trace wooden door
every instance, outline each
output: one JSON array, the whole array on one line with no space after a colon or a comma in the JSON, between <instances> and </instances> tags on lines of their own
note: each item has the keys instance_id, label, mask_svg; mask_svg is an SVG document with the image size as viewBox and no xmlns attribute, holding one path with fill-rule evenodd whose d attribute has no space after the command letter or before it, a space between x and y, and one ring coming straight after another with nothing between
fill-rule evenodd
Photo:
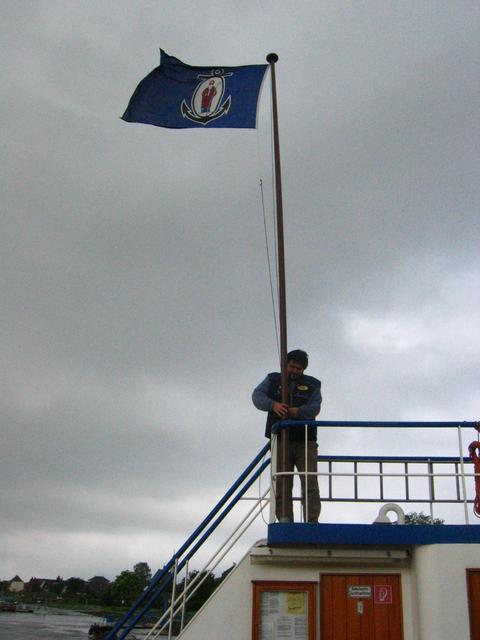
<instances>
[{"instance_id":1,"label":"wooden door","mask_svg":"<svg viewBox=\"0 0 480 640\"><path fill-rule=\"evenodd\" d=\"M468 602L470 623L470 640L480 640L480 569L467 569Z\"/></svg>"},{"instance_id":2,"label":"wooden door","mask_svg":"<svg viewBox=\"0 0 480 640\"><path fill-rule=\"evenodd\" d=\"M321 630L320 640L403 640L403 620L400 575L370 574L333 574L321 576L320 626Z\"/></svg>"}]
</instances>

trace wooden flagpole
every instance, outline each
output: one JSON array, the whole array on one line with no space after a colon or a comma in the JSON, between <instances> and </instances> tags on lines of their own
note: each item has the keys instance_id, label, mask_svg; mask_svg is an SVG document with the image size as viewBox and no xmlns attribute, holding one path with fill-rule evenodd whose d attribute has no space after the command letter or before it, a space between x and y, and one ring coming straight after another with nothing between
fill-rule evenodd
<instances>
[{"instance_id":1,"label":"wooden flagpole","mask_svg":"<svg viewBox=\"0 0 480 640\"><path fill-rule=\"evenodd\" d=\"M276 210L279 283L279 313L280 335L280 358L282 402L288 404L287 346L286 290L285 275L284 229L283 220L283 209L281 179L280 151L275 69L275 64L278 60L278 55L274 53L269 53L266 59L270 65L272 88L273 129L274 143L274 157L276 200ZM277 458L277 472L282 472L286 470L288 457L288 432L284 428L280 434L280 446ZM287 476L281 476L280 482L281 490L281 509L277 516L280 521L287 517L288 509L286 491Z\"/></svg>"}]
</instances>

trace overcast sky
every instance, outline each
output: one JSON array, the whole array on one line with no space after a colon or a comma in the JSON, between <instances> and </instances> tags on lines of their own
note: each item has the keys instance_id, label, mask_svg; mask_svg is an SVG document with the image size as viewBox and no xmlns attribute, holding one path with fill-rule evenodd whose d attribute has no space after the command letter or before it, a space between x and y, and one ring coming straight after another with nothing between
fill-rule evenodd
<instances>
[{"instance_id":1,"label":"overcast sky","mask_svg":"<svg viewBox=\"0 0 480 640\"><path fill-rule=\"evenodd\" d=\"M4 0L2 7L2 171L1 292L0 578L114 575L142 560L155 569L164 564L263 445L264 416L251 406L250 391L278 362L267 266L259 179L263 180L267 221L272 215L269 76L262 90L258 130L168 130L119 120L136 85L159 62L159 47L191 65L262 64L270 50L279 54L277 69L286 241L289 348L306 348L311 362L308 372L323 380L322 418L356 420L472 420L480 418L478 375L480 362L479 159L479 4L474 1L259 1L42 1ZM456 434L440 432L397 438L394 452L384 435L332 432L321 434L321 450L326 453L455 453ZM327 504L322 520L335 522L335 511ZM247 544L267 533L262 524Z\"/></svg>"}]
</instances>

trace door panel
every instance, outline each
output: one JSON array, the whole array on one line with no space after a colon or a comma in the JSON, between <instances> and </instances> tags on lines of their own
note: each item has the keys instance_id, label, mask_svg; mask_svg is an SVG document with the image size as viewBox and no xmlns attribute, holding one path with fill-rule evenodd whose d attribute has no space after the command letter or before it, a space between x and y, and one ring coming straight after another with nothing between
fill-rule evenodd
<instances>
[{"instance_id":1,"label":"door panel","mask_svg":"<svg viewBox=\"0 0 480 640\"><path fill-rule=\"evenodd\" d=\"M403 619L401 595L401 581L399 575L371 574L333 574L321 576L321 640L403 640Z\"/></svg>"},{"instance_id":2,"label":"door panel","mask_svg":"<svg viewBox=\"0 0 480 640\"><path fill-rule=\"evenodd\" d=\"M470 623L470 636L471 640L480 640L480 569L467 569L468 600Z\"/></svg>"}]
</instances>

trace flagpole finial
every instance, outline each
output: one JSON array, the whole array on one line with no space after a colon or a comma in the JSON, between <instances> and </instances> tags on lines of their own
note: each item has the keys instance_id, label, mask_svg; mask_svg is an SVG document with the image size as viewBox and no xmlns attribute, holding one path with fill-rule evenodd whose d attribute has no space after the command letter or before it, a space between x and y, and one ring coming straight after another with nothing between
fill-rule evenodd
<instances>
[{"instance_id":1,"label":"flagpole finial","mask_svg":"<svg viewBox=\"0 0 480 640\"><path fill-rule=\"evenodd\" d=\"M275 63L277 62L279 58L277 54L275 53L269 53L266 58L267 62L271 63Z\"/></svg>"}]
</instances>

